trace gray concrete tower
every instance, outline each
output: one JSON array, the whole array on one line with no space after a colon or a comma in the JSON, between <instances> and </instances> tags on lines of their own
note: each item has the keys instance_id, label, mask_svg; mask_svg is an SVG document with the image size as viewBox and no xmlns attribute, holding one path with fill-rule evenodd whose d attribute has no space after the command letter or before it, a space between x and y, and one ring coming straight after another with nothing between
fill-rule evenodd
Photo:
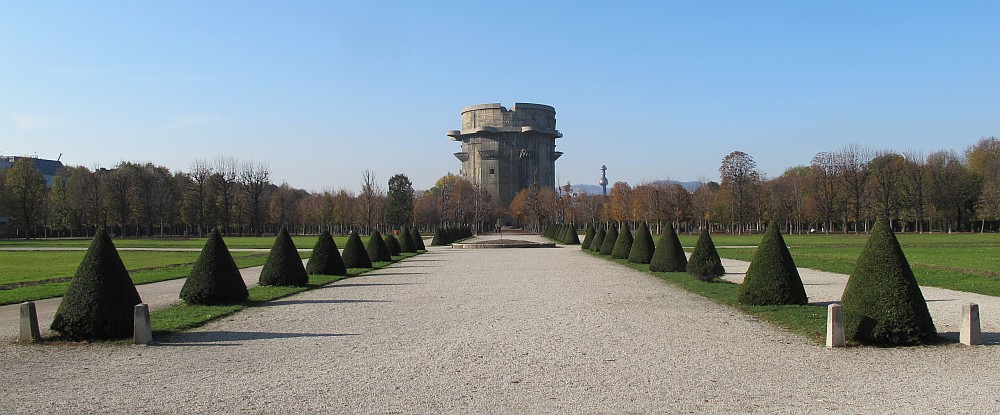
<instances>
[{"instance_id":1,"label":"gray concrete tower","mask_svg":"<svg viewBox=\"0 0 1000 415\"><path fill-rule=\"evenodd\" d=\"M520 190L529 187L536 179L540 187L555 188L555 161L563 154L555 149L555 139L563 136L556 128L555 109L551 106L518 102L509 110L498 103L469 106L463 109L461 130L451 130L446 133L454 141L461 141L461 151L454 154L462 163L460 175L471 183L482 185L491 195L493 201L506 208Z\"/></svg>"}]
</instances>

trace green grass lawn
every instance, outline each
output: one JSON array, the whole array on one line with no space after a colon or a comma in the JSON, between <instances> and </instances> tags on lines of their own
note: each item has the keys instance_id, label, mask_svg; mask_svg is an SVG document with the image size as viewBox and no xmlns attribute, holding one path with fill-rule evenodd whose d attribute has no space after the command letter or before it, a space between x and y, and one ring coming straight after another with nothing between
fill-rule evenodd
<instances>
[{"instance_id":1,"label":"green grass lawn","mask_svg":"<svg viewBox=\"0 0 1000 415\"><path fill-rule=\"evenodd\" d=\"M113 240L117 248L171 248L198 249L202 248L207 240L207 236L203 238L118 238ZM91 242L91 238L74 238L72 239L36 239L26 240L20 239L0 240L0 248L88 248ZM230 249L270 249L274 241L274 237L225 237L225 242ZM298 249L311 249L319 236L292 236L293 241ZM341 249L347 240L346 236L334 237L337 244ZM367 241L367 237L363 237L363 241Z\"/></svg>"},{"instance_id":2,"label":"green grass lawn","mask_svg":"<svg viewBox=\"0 0 1000 415\"><path fill-rule=\"evenodd\" d=\"M1000 234L896 234L898 239L920 285L924 285L995 296L1000 296L1000 249ZM797 266L845 274L851 274L857 258L867 239L867 235L785 235L785 240ZM727 248L727 246L756 246L760 241L761 235L731 235L715 234L713 238L721 257L750 261L756 250L752 248ZM681 235L681 242L689 251L697 239L697 235Z\"/></svg>"}]
</instances>

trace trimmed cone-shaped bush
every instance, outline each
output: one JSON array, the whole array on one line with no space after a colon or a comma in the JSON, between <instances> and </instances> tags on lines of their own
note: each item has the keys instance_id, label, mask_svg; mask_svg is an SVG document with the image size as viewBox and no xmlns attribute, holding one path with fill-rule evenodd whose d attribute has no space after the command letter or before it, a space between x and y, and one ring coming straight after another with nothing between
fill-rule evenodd
<instances>
[{"instance_id":1,"label":"trimmed cone-shaped bush","mask_svg":"<svg viewBox=\"0 0 1000 415\"><path fill-rule=\"evenodd\" d=\"M611 256L615 259L624 259L628 258L634 239L628 224L622 224L620 232L613 248Z\"/></svg>"},{"instance_id":2,"label":"trimmed cone-shaped bush","mask_svg":"<svg viewBox=\"0 0 1000 415\"><path fill-rule=\"evenodd\" d=\"M573 224L566 224L568 236L567 234L566 245L575 245L580 244L580 241L576 226Z\"/></svg>"},{"instance_id":3,"label":"trimmed cone-shaped bush","mask_svg":"<svg viewBox=\"0 0 1000 415\"><path fill-rule=\"evenodd\" d=\"M416 226L412 228L410 233L413 240L413 246L416 251L426 250L425 244L424 244L422 235L420 233Z\"/></svg>"},{"instance_id":4,"label":"trimmed cone-shaped bush","mask_svg":"<svg viewBox=\"0 0 1000 415\"><path fill-rule=\"evenodd\" d=\"M936 330L924 298L901 248L893 232L885 221L879 220L875 224L850 276L842 298L844 324L846 337L860 343L880 345L913 345L930 343L936 340Z\"/></svg>"},{"instance_id":5,"label":"trimmed cone-shaped bush","mask_svg":"<svg viewBox=\"0 0 1000 415\"><path fill-rule=\"evenodd\" d=\"M431 242L431 246L443 246L448 244L447 239L447 235L443 227L438 227L435 231L434 236Z\"/></svg>"},{"instance_id":6,"label":"trimmed cone-shaped bush","mask_svg":"<svg viewBox=\"0 0 1000 415\"><path fill-rule=\"evenodd\" d=\"M650 263L653 255L655 247L650 231L646 222L642 222L635 236L629 253L628 254L628 260L633 263L646 264Z\"/></svg>"},{"instance_id":7,"label":"trimmed cone-shaped bush","mask_svg":"<svg viewBox=\"0 0 1000 415\"><path fill-rule=\"evenodd\" d=\"M180 292L180 298L189 304L212 305L241 303L248 298L248 290L239 270L226 245L221 235L217 230L213 230L194 265Z\"/></svg>"},{"instance_id":8,"label":"trimmed cone-shaped bush","mask_svg":"<svg viewBox=\"0 0 1000 415\"><path fill-rule=\"evenodd\" d=\"M374 230L370 236L368 243L366 246L366 250L372 262L391 262L392 260L391 256L382 236L377 230Z\"/></svg>"},{"instance_id":9,"label":"trimmed cone-shaped bush","mask_svg":"<svg viewBox=\"0 0 1000 415\"><path fill-rule=\"evenodd\" d=\"M301 259L293 242L286 229L282 228L278 234L260 274L258 284L264 286L303 286L308 284L308 276Z\"/></svg>"},{"instance_id":10,"label":"trimmed cone-shaped bush","mask_svg":"<svg viewBox=\"0 0 1000 415\"><path fill-rule=\"evenodd\" d=\"M799 274L776 223L771 223L768 227L759 246L752 259L741 286L738 299L740 303L754 306L769 305L802 305L808 302L807 296Z\"/></svg>"},{"instance_id":11,"label":"trimmed cone-shaped bush","mask_svg":"<svg viewBox=\"0 0 1000 415\"><path fill-rule=\"evenodd\" d=\"M594 239L596 232L592 224L588 223L585 233L585 237L581 245L581 249L588 250Z\"/></svg>"},{"instance_id":12,"label":"trimmed cone-shaped bush","mask_svg":"<svg viewBox=\"0 0 1000 415\"><path fill-rule=\"evenodd\" d=\"M97 233L71 281L54 317L50 328L69 338L77 340L89 339L96 340L128 338L133 335L134 306L141 303L139 295L109 235L102 230Z\"/></svg>"},{"instance_id":13,"label":"trimmed cone-shaped bush","mask_svg":"<svg viewBox=\"0 0 1000 415\"><path fill-rule=\"evenodd\" d=\"M349 237L342 255L347 268L371 268L372 264L370 258L358 234L355 230Z\"/></svg>"},{"instance_id":14,"label":"trimmed cone-shaped bush","mask_svg":"<svg viewBox=\"0 0 1000 415\"><path fill-rule=\"evenodd\" d=\"M307 263L306 269L308 274L332 275L343 276L347 274L347 270L335 241L329 231L325 231L320 236L315 244L311 255Z\"/></svg>"},{"instance_id":15,"label":"trimmed cone-shaped bush","mask_svg":"<svg viewBox=\"0 0 1000 415\"><path fill-rule=\"evenodd\" d=\"M649 270L655 272L686 272L688 261L678 237L672 225L667 225L667 230L662 233L655 249L654 254L651 260Z\"/></svg>"},{"instance_id":16,"label":"trimmed cone-shaped bush","mask_svg":"<svg viewBox=\"0 0 1000 415\"><path fill-rule=\"evenodd\" d=\"M400 245L401 252L406 253L416 253L415 243L412 236L411 232L408 226L403 226L401 230L398 238Z\"/></svg>"},{"instance_id":17,"label":"trimmed cone-shaped bush","mask_svg":"<svg viewBox=\"0 0 1000 415\"><path fill-rule=\"evenodd\" d=\"M395 236L390 233L390 234L385 235L384 240L385 238L385 243L391 256L397 256L401 254L400 246L398 240Z\"/></svg>"},{"instance_id":18,"label":"trimmed cone-shaped bush","mask_svg":"<svg viewBox=\"0 0 1000 415\"><path fill-rule=\"evenodd\" d=\"M600 255L611 255L619 237L619 233L617 229L618 225L617 223L610 225L606 233L600 249Z\"/></svg>"},{"instance_id":19,"label":"trimmed cone-shaped bush","mask_svg":"<svg viewBox=\"0 0 1000 415\"><path fill-rule=\"evenodd\" d=\"M703 281L709 282L725 274L725 270L722 264L713 242L706 226L702 231L686 267L687 272L695 276Z\"/></svg>"},{"instance_id":20,"label":"trimmed cone-shaped bush","mask_svg":"<svg viewBox=\"0 0 1000 415\"><path fill-rule=\"evenodd\" d=\"M603 224L598 227L595 233L594 238L589 248L592 252L599 253L602 247L603 242L606 238L606 230Z\"/></svg>"}]
</instances>

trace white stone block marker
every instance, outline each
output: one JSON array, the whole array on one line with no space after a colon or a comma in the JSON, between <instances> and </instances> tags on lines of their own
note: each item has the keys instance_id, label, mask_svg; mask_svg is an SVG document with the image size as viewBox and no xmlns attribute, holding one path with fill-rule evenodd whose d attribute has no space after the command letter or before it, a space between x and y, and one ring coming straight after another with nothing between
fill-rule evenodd
<instances>
[{"instance_id":1,"label":"white stone block marker","mask_svg":"<svg viewBox=\"0 0 1000 415\"><path fill-rule=\"evenodd\" d=\"M149 344L152 340L152 335L149 314L148 304L137 304L134 309L134 331L133 344Z\"/></svg>"},{"instance_id":2,"label":"white stone block marker","mask_svg":"<svg viewBox=\"0 0 1000 415\"><path fill-rule=\"evenodd\" d=\"M38 323L35 302L26 302L20 304L20 329L17 341L26 343L35 342L41 339Z\"/></svg>"},{"instance_id":3,"label":"white stone block marker","mask_svg":"<svg viewBox=\"0 0 1000 415\"><path fill-rule=\"evenodd\" d=\"M832 348L835 347L844 347L846 346L842 312L842 306L839 304L830 304L828 307L827 332L826 339L826 347Z\"/></svg>"},{"instance_id":4,"label":"white stone block marker","mask_svg":"<svg viewBox=\"0 0 1000 415\"><path fill-rule=\"evenodd\" d=\"M978 304L973 303L963 304L963 316L960 334L960 343L967 345L979 345L983 344L981 330Z\"/></svg>"}]
</instances>

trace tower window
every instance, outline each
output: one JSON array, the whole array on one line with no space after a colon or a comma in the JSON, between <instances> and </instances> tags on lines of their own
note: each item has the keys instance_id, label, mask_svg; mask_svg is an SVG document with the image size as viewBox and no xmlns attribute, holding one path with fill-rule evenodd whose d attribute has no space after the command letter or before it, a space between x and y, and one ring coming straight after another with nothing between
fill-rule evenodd
<instances>
[{"instance_id":1,"label":"tower window","mask_svg":"<svg viewBox=\"0 0 1000 415\"><path fill-rule=\"evenodd\" d=\"M489 174L491 175L495 174L495 169L491 168L490 170L489 168Z\"/></svg>"}]
</instances>

